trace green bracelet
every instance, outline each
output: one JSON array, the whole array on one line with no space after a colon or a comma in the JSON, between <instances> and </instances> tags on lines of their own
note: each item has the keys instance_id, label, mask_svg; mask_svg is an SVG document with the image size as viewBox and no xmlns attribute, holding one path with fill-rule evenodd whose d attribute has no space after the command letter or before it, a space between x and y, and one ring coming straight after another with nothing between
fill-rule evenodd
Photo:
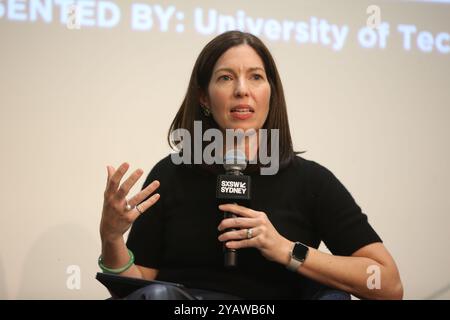
<instances>
[{"instance_id":1,"label":"green bracelet","mask_svg":"<svg viewBox=\"0 0 450 320\"><path fill-rule=\"evenodd\" d=\"M109 268L105 267L103 263L103 259L101 255L100 256L98 260L98 264L100 268L103 272L107 273L118 274L123 272L127 270L133 265L134 261L134 255L133 253L129 248L128 251L130 258L126 265L120 268L114 269Z\"/></svg>"}]
</instances>

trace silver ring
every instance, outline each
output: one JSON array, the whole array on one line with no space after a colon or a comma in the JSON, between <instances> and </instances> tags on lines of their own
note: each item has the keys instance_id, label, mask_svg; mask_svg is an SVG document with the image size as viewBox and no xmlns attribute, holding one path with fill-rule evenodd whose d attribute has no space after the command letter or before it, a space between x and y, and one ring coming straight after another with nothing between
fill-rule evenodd
<instances>
[{"instance_id":1,"label":"silver ring","mask_svg":"<svg viewBox=\"0 0 450 320\"><path fill-rule=\"evenodd\" d=\"M136 205L135 207L136 209L139 213L140 214L144 213L139 209L139 205Z\"/></svg>"},{"instance_id":2,"label":"silver ring","mask_svg":"<svg viewBox=\"0 0 450 320\"><path fill-rule=\"evenodd\" d=\"M125 209L126 211L130 211L132 209L131 204L130 206L127 200L126 203Z\"/></svg>"},{"instance_id":3,"label":"silver ring","mask_svg":"<svg viewBox=\"0 0 450 320\"><path fill-rule=\"evenodd\" d=\"M252 228L248 228L247 231L247 239L251 239L252 237L252 230L253 232Z\"/></svg>"}]
</instances>

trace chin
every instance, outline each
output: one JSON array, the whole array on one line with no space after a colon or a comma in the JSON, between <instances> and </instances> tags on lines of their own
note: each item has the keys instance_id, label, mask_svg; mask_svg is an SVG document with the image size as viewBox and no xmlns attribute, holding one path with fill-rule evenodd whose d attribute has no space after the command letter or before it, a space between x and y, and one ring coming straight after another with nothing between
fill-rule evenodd
<instances>
[{"instance_id":1,"label":"chin","mask_svg":"<svg viewBox=\"0 0 450 320\"><path fill-rule=\"evenodd\" d=\"M256 126L252 125L237 125L228 127L230 129L237 130L241 129L241 130L245 131L253 129L256 131L259 129Z\"/></svg>"},{"instance_id":2,"label":"chin","mask_svg":"<svg viewBox=\"0 0 450 320\"><path fill-rule=\"evenodd\" d=\"M241 129L245 131L251 129L257 130L262 127L257 125L252 121L247 122L243 121L238 122L232 121L234 122L230 122L226 123L225 128L234 130Z\"/></svg>"}]
</instances>

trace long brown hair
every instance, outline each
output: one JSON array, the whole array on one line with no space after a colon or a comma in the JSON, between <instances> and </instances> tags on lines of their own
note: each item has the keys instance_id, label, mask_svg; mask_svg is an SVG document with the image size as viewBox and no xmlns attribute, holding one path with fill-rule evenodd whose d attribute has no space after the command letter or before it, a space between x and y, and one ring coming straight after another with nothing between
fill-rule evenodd
<instances>
[{"instance_id":1,"label":"long brown hair","mask_svg":"<svg viewBox=\"0 0 450 320\"><path fill-rule=\"evenodd\" d=\"M279 153L280 166L287 165L298 152L294 152L289 127L286 105L283 88L276 65L272 56L268 49L260 39L252 34L239 31L229 31L219 35L210 41L203 49L197 59L192 72L186 94L180 108L170 126L167 139L170 146L173 150L176 143L171 137L171 133L177 129L187 129L192 136L194 132L194 121L202 121L202 126L203 130L211 128L219 128L217 124L212 117L206 117L201 110L200 103L200 93L208 93L208 88L214 66L222 54L232 47L244 44L251 46L262 59L271 90L269 112L263 128L268 130L267 150L270 151L270 129L279 129Z\"/></svg>"}]
</instances>

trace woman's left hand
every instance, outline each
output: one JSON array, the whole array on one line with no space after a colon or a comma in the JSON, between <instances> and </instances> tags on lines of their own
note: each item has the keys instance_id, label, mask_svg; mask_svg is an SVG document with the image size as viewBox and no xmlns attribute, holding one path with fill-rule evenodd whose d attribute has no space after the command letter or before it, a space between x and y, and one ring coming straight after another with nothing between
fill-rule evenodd
<instances>
[{"instance_id":1,"label":"woman's left hand","mask_svg":"<svg viewBox=\"0 0 450 320\"><path fill-rule=\"evenodd\" d=\"M219 231L227 229L238 229L240 230L229 231L222 234L218 237L219 241L226 242L226 247L234 249L253 247L259 249L261 253L266 259L286 265L287 265L290 259L290 253L294 243L280 235L270 221L265 213L261 211L257 211L235 204L224 204L219 206L219 209L223 211L233 213L239 217L223 219L218 227Z\"/></svg>"}]
</instances>

